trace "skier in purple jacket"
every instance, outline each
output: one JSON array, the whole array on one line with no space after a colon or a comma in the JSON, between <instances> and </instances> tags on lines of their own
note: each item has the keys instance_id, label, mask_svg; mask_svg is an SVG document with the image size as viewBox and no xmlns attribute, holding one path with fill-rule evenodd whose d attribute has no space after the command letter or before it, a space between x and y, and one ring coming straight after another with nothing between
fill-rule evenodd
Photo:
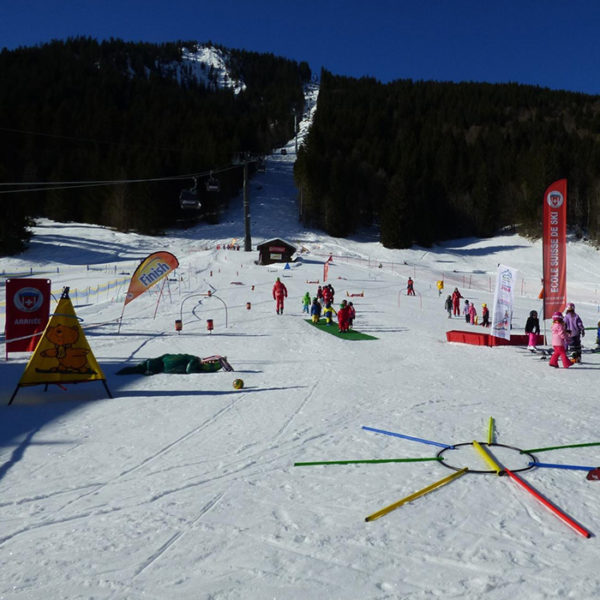
<instances>
[{"instance_id":1,"label":"skier in purple jacket","mask_svg":"<svg viewBox=\"0 0 600 600\"><path fill-rule=\"evenodd\" d=\"M575 305L570 302L567 306L564 318L565 326L568 332L568 347L571 354L571 358L578 362L581 360L581 339L585 334L584 326L580 317L575 311Z\"/></svg>"}]
</instances>

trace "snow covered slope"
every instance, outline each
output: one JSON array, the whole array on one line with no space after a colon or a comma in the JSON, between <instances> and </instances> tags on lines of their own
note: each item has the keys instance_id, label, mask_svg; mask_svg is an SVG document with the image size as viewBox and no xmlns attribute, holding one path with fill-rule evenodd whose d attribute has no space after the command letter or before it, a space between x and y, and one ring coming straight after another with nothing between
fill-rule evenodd
<instances>
[{"instance_id":1,"label":"snow covered slope","mask_svg":"<svg viewBox=\"0 0 600 600\"><path fill-rule=\"evenodd\" d=\"M593 599L600 594L597 570L600 483L585 480L585 471L538 467L520 476L592 533L590 540L579 535L506 476L469 473L375 521L365 523L365 517L454 473L438 461L293 466L297 462L435 457L442 448L424 442L468 445L444 452L445 462L457 468L488 469L470 442L488 440L490 416L494 419L493 440L524 450L599 441L597 413L600 354L584 353L584 363L569 370L548 368L547 362L519 347L480 347L446 343L448 328L474 330L461 319L448 319L434 284L441 274L478 306L492 299L490 280L499 262L518 268L522 277L515 308L515 329L520 331L531 308L538 308L541 247L513 234L486 240L457 240L432 249L386 250L367 232L346 241L299 227L292 175L294 140L289 141L287 156L273 155L250 185L253 244L274 236L286 238L305 250L293 265L256 266L257 253L216 248L244 236L241 197L221 225L199 227L156 239L84 225L39 222L30 251L1 263L4 271L45 272L54 289L93 290L74 303L92 349L104 371L114 398L107 399L100 384L23 388L12 406L0 408L0 599L49 599L335 599ZM323 262L332 254L329 276L337 298L353 300L357 310L356 328L379 339L351 342L318 331L305 322L300 298L323 280ZM161 248L174 253L182 265L158 299L158 286L126 306L120 334L116 333L127 284L106 285L129 275L142 257ZM125 365L171 352L227 356L236 371L185 375L120 376L115 373ZM598 253L581 243L568 244L569 287L586 326L598 322ZM542 463L599 466L600 445L531 452ZM23 371L27 355L12 355L0 364L0 391L7 402ZM288 288L284 315L276 315L270 289L278 276ZM494 450L509 469L527 468L528 457L512 449ZM364 430L364 426L423 439L419 441ZM416 297L404 295L408 275L415 280ZM596 341L590 330L583 343L589 351ZM245 387L235 391L232 379L243 378ZM173 322L183 319L183 331L176 333ZM214 332L207 332L206 319L214 319ZM218 298L200 296L210 288Z\"/></svg>"}]
</instances>

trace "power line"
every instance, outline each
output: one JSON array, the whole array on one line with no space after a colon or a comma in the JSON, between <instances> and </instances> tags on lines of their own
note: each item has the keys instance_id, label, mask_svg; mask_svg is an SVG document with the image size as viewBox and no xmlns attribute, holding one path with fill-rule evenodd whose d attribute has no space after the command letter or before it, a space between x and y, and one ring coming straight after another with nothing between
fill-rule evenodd
<instances>
[{"instance_id":1,"label":"power line","mask_svg":"<svg viewBox=\"0 0 600 600\"><path fill-rule=\"evenodd\" d=\"M0 127L0 131L25 134L51 138L61 139L82 142L118 146L123 146L135 148L153 148L173 152L181 152L182 148L173 148L161 146L155 146L148 144L139 143L135 144L123 142L119 142L104 140L100 140L93 138L87 138L39 132L28 130L23 130L14 128Z\"/></svg>"},{"instance_id":2,"label":"power line","mask_svg":"<svg viewBox=\"0 0 600 600\"><path fill-rule=\"evenodd\" d=\"M240 168L242 165L231 165L231 166L219 168L197 173L157 178L127 179L121 180L92 180L70 181L52 182L48 181L36 182L20 182L0 183L1 187L39 186L22 189L16 189L0 191L0 194L8 194L57 190L76 189L127 184L153 182L176 181L181 180L207 177L212 174L225 172L234 169Z\"/></svg>"}]
</instances>

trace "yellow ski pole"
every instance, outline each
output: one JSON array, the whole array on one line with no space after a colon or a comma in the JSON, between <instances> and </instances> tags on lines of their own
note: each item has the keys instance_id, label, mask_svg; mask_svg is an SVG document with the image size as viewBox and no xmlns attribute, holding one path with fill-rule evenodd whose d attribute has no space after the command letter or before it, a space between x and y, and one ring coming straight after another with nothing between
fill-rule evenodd
<instances>
[{"instance_id":1,"label":"yellow ski pole","mask_svg":"<svg viewBox=\"0 0 600 600\"><path fill-rule=\"evenodd\" d=\"M385 515L406 503L407 503L428 493L444 485L461 476L467 472L469 468L465 467L449 476L442 479L402 499L397 502L386 507L366 517L365 521L369 522L377 519Z\"/></svg>"},{"instance_id":2,"label":"yellow ski pole","mask_svg":"<svg viewBox=\"0 0 600 600\"><path fill-rule=\"evenodd\" d=\"M487 464L499 475L504 474L504 470L494 459L489 452L484 449L478 441L473 441L472 444L473 446L482 457Z\"/></svg>"}]
</instances>

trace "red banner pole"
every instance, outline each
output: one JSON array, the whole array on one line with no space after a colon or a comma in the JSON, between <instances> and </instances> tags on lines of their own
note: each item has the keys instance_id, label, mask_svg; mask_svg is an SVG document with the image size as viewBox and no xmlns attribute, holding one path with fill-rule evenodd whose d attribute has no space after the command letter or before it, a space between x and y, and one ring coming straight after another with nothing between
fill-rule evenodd
<instances>
[{"instance_id":1,"label":"red banner pole","mask_svg":"<svg viewBox=\"0 0 600 600\"><path fill-rule=\"evenodd\" d=\"M563 311L566 303L566 214L567 192L567 179L562 179L554 182L545 190L543 206L543 281L544 319L550 319L554 311Z\"/></svg>"}]
</instances>

